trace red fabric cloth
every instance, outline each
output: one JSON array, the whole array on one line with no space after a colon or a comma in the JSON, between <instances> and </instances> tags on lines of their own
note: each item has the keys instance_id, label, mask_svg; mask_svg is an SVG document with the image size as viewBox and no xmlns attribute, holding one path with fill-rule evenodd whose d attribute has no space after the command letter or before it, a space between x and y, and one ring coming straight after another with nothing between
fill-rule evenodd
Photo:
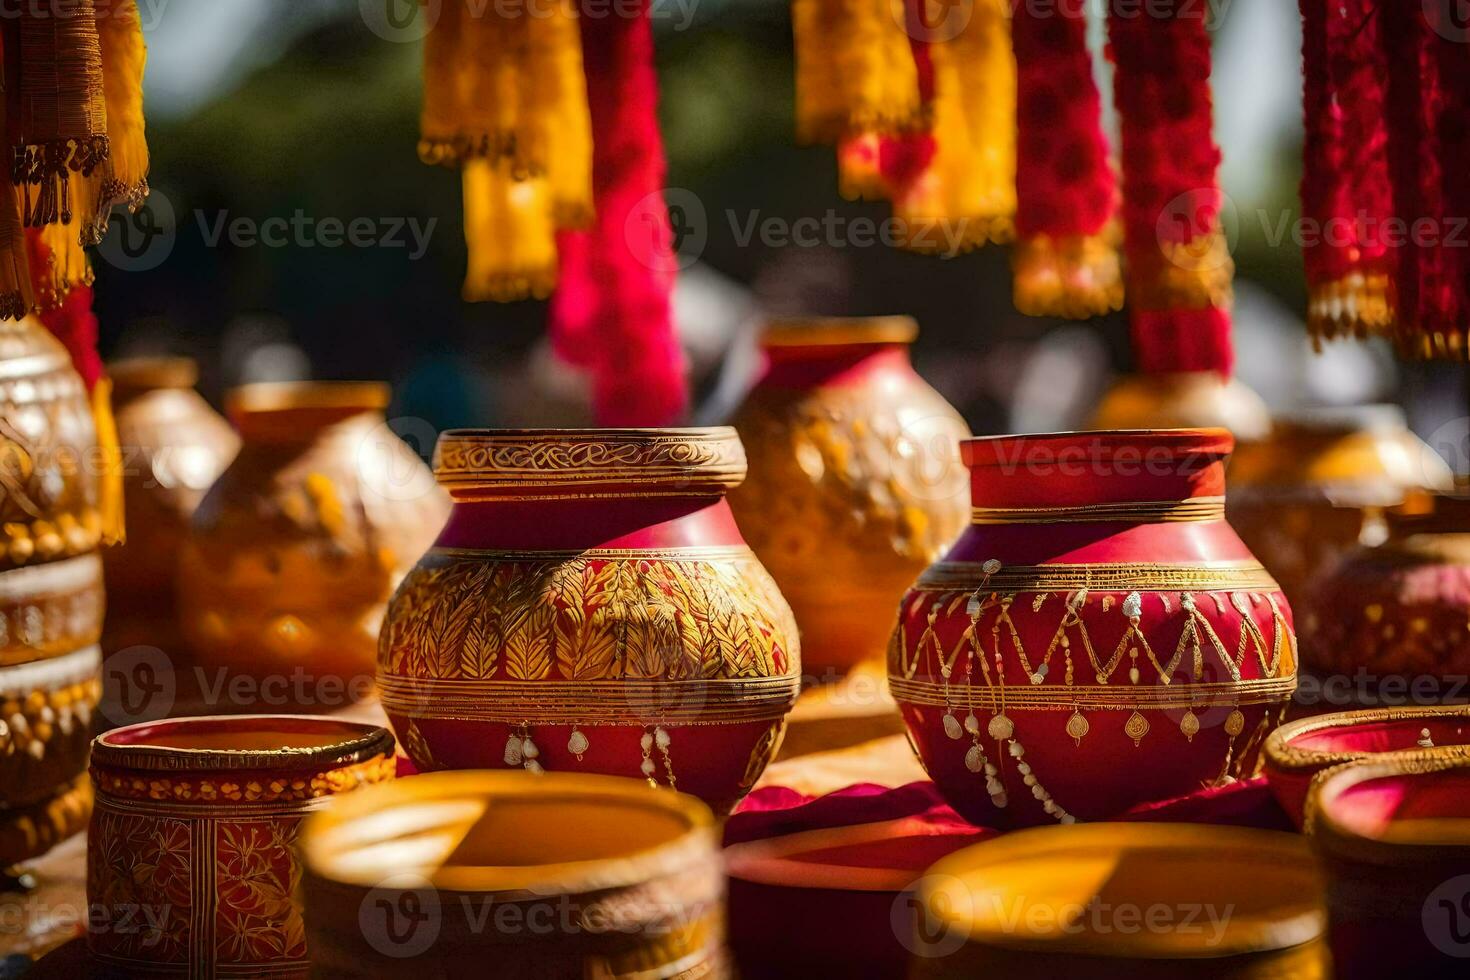
<instances>
[{"instance_id":1,"label":"red fabric cloth","mask_svg":"<svg viewBox=\"0 0 1470 980\"><path fill-rule=\"evenodd\" d=\"M58 305L54 305L55 296L51 296L50 269L53 258L51 249L42 241L40 229L27 229L26 233L34 291L44 307L38 316L44 326L61 342L71 356L74 365L90 391L104 375L104 364L98 352L99 323L93 311L93 290L86 286L74 286Z\"/></svg>"},{"instance_id":2,"label":"red fabric cloth","mask_svg":"<svg viewBox=\"0 0 1470 980\"><path fill-rule=\"evenodd\" d=\"M677 422L684 414L688 400L685 358L672 320L671 295L677 268L672 229L663 196L666 164L657 118L657 88L648 0L637 0L637 16L582 16L583 59L594 142L593 178L596 219L593 229L558 233L557 242L560 260L559 284L551 303L549 326L554 350L563 360L591 372L595 421L602 426L655 426Z\"/></svg>"}]
</instances>

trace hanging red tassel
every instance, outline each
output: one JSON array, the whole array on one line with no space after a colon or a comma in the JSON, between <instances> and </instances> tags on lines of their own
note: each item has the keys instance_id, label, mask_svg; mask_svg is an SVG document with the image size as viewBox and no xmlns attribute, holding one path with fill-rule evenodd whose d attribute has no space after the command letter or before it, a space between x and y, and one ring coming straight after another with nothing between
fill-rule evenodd
<instances>
[{"instance_id":1,"label":"hanging red tassel","mask_svg":"<svg viewBox=\"0 0 1470 980\"><path fill-rule=\"evenodd\" d=\"M1011 30L1018 71L1017 104L1017 178L1016 249L1013 257L1015 304L1025 314L1082 318L1116 310L1122 307L1123 293L1114 220L1117 190L1101 125L1101 107L1086 41L1085 0L1058 0L1054 5L1014 4Z\"/></svg>"},{"instance_id":2,"label":"hanging red tassel","mask_svg":"<svg viewBox=\"0 0 1470 980\"><path fill-rule=\"evenodd\" d=\"M666 425L681 418L688 401L685 361L672 320L671 295L676 269L672 231L663 199L665 161L657 117L657 83L653 60L653 39L647 0L637 0L636 16L582 19L582 41L593 136L593 178L596 219L591 231L559 233L560 280L549 311L554 350L567 362L586 367L592 376L594 413L598 425Z\"/></svg>"},{"instance_id":3,"label":"hanging red tassel","mask_svg":"<svg viewBox=\"0 0 1470 980\"><path fill-rule=\"evenodd\" d=\"M1314 234L1304 241L1304 262L1308 288L1308 329L1316 340L1387 333L1394 315L1391 289L1393 255L1386 246L1385 231L1392 205L1387 166L1384 109L1385 63L1380 43L1376 0L1299 0L1303 20L1304 150L1301 190L1302 214Z\"/></svg>"},{"instance_id":4,"label":"hanging red tassel","mask_svg":"<svg viewBox=\"0 0 1470 980\"><path fill-rule=\"evenodd\" d=\"M1459 31L1462 25L1442 22L1430 36L1433 63L1438 82L1438 97L1434 117L1439 150L1442 207L1445 217L1437 247L1442 259L1443 310L1438 320L1445 335L1445 349L1457 358L1470 357L1470 271L1470 162L1470 45ZM1448 7L1434 8L1438 16L1448 16Z\"/></svg>"},{"instance_id":5,"label":"hanging red tassel","mask_svg":"<svg viewBox=\"0 0 1470 980\"><path fill-rule=\"evenodd\" d=\"M1115 66L1114 95L1121 122L1127 283L1134 352L1139 369L1146 372L1214 371L1228 376L1233 366L1230 324L1233 266L1221 224L1222 197L1216 177L1221 155L1212 135L1212 106L1209 82L1211 59L1204 7L1164 7L1151 17L1114 10L1109 17L1110 50Z\"/></svg>"}]
</instances>

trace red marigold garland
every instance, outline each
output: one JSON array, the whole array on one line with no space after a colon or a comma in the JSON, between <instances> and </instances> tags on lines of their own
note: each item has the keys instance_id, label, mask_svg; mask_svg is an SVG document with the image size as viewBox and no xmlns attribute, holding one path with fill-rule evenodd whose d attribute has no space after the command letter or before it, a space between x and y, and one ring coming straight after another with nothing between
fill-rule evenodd
<instances>
[{"instance_id":1,"label":"red marigold garland","mask_svg":"<svg viewBox=\"0 0 1470 980\"><path fill-rule=\"evenodd\" d=\"M1148 372L1213 371L1228 375L1234 363L1229 328L1233 266L1221 224L1222 197L1216 177L1221 154L1213 139L1209 39L1203 6L1181 6L1159 9L1154 17L1115 10L1109 16L1110 51L1115 65L1114 95L1121 122L1125 241L1130 314L1135 356L1140 369Z\"/></svg>"},{"instance_id":2,"label":"red marigold garland","mask_svg":"<svg viewBox=\"0 0 1470 980\"><path fill-rule=\"evenodd\" d=\"M682 417L688 400L685 362L673 322L671 296L677 265L668 213L663 200L665 161L657 117L657 83L653 60L653 39L647 0L639 0L636 17L584 18L582 34L594 147L593 174L597 221L589 231L559 234L560 280L549 314L553 345L563 360L586 368L592 376L595 418L600 425L662 425Z\"/></svg>"},{"instance_id":3,"label":"red marigold garland","mask_svg":"<svg viewBox=\"0 0 1470 980\"><path fill-rule=\"evenodd\" d=\"M1024 314L1081 318L1118 310L1124 300L1113 219L1117 193L1100 120L1101 107L1086 41L1085 0L1060 0L1047 8L1027 3L1014 4L1011 31L1017 67L1017 176L1016 249L1013 257L1015 303Z\"/></svg>"}]
</instances>

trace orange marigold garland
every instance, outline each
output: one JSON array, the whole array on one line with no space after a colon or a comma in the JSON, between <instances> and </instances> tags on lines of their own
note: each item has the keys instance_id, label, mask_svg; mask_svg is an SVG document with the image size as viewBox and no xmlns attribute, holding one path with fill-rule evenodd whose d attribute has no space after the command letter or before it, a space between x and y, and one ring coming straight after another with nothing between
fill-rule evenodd
<instances>
[{"instance_id":1,"label":"orange marigold garland","mask_svg":"<svg viewBox=\"0 0 1470 980\"><path fill-rule=\"evenodd\" d=\"M1086 40L1085 0L1059 0L1055 5L1014 4L1011 31L1018 72L1017 105L1017 178L1016 247L1013 259L1015 304L1024 314L1083 318L1118 310L1124 302L1115 224L1116 186L1101 125L1101 105Z\"/></svg>"},{"instance_id":2,"label":"orange marigold garland","mask_svg":"<svg viewBox=\"0 0 1470 980\"><path fill-rule=\"evenodd\" d=\"M905 0L793 0L791 7L796 60L796 128L799 142L833 144L861 134L893 132L913 128L921 122L921 104L916 68L905 29Z\"/></svg>"},{"instance_id":3,"label":"orange marigold garland","mask_svg":"<svg viewBox=\"0 0 1470 980\"><path fill-rule=\"evenodd\" d=\"M427 164L464 168L465 232L470 254L464 292L467 299L506 301L547 295L556 281L555 230L584 227L592 218L591 141L578 12L573 0L555 0L534 11L508 12L470 0L445 0L425 42L425 85L419 153Z\"/></svg>"},{"instance_id":4,"label":"orange marigold garland","mask_svg":"<svg viewBox=\"0 0 1470 980\"><path fill-rule=\"evenodd\" d=\"M1221 155L1212 135L1211 67L1210 44L1203 4L1161 6L1149 16L1114 9L1109 16L1110 51L1115 65L1114 97L1121 121L1125 241L1130 316L1135 357L1140 369L1149 372L1214 371L1228 375L1233 365L1230 326L1233 266L1221 221L1222 197L1216 177Z\"/></svg>"}]
</instances>

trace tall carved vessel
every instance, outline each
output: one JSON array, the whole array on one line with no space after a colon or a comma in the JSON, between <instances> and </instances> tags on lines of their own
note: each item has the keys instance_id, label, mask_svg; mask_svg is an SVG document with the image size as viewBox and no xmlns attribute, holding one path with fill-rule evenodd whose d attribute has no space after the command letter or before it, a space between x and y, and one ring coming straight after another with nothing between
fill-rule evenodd
<instances>
[{"instance_id":1,"label":"tall carved vessel","mask_svg":"<svg viewBox=\"0 0 1470 980\"><path fill-rule=\"evenodd\" d=\"M1296 651L1289 608L1278 587L1223 519L1224 468L1233 440L1223 429L1090 432L974 439L963 445L974 501L971 526L943 559L925 572L904 601L890 651L889 680L918 754L948 800L973 823L1001 827L1110 818L1143 801L1170 798L1253 769L1261 741L1282 713L1296 683Z\"/></svg>"},{"instance_id":2,"label":"tall carved vessel","mask_svg":"<svg viewBox=\"0 0 1470 980\"><path fill-rule=\"evenodd\" d=\"M790 602L802 633L803 658L808 673L851 667L862 661L881 662L895 605L907 587L964 529L967 514L966 479L954 447L970 433L962 417L912 369L908 349L918 331L912 318L892 317L779 321L762 337L767 369L734 420L750 459L750 477L729 496L743 532Z\"/></svg>"},{"instance_id":3,"label":"tall carved vessel","mask_svg":"<svg viewBox=\"0 0 1470 980\"><path fill-rule=\"evenodd\" d=\"M419 768L522 768L642 777L698 796L725 811L747 792L777 749L800 679L796 626L773 581L740 536L724 495L745 476L745 456L733 428L711 429L451 431L440 437L435 474L455 500L447 527L393 597L381 637L378 682L384 706L408 754Z\"/></svg>"},{"instance_id":4,"label":"tall carved vessel","mask_svg":"<svg viewBox=\"0 0 1470 980\"><path fill-rule=\"evenodd\" d=\"M188 532L189 521L204 495L239 450L239 439L231 426L193 389L198 379L197 363L187 358L133 358L109 364L119 442L124 451L126 523L130 533L126 542L103 552L110 609L103 644L107 654L142 643L172 652L177 649L176 575L179 551Z\"/></svg>"},{"instance_id":5,"label":"tall carved vessel","mask_svg":"<svg viewBox=\"0 0 1470 980\"><path fill-rule=\"evenodd\" d=\"M381 613L405 572L442 526L448 504L419 457L388 429L383 413L390 397L386 385L366 383L289 383L246 386L231 392L227 410L242 438L242 449L195 510L179 566L180 624L191 655L198 663L251 675L288 676L301 671L310 679L330 678L352 692L365 693L372 676ZM339 701L298 707L340 707Z\"/></svg>"},{"instance_id":6,"label":"tall carved vessel","mask_svg":"<svg viewBox=\"0 0 1470 980\"><path fill-rule=\"evenodd\" d=\"M84 385L64 347L34 319L0 322L0 561L0 870L46 852L53 844L85 826L92 798L85 773L92 715L99 698L100 636L104 611L94 428Z\"/></svg>"}]
</instances>

